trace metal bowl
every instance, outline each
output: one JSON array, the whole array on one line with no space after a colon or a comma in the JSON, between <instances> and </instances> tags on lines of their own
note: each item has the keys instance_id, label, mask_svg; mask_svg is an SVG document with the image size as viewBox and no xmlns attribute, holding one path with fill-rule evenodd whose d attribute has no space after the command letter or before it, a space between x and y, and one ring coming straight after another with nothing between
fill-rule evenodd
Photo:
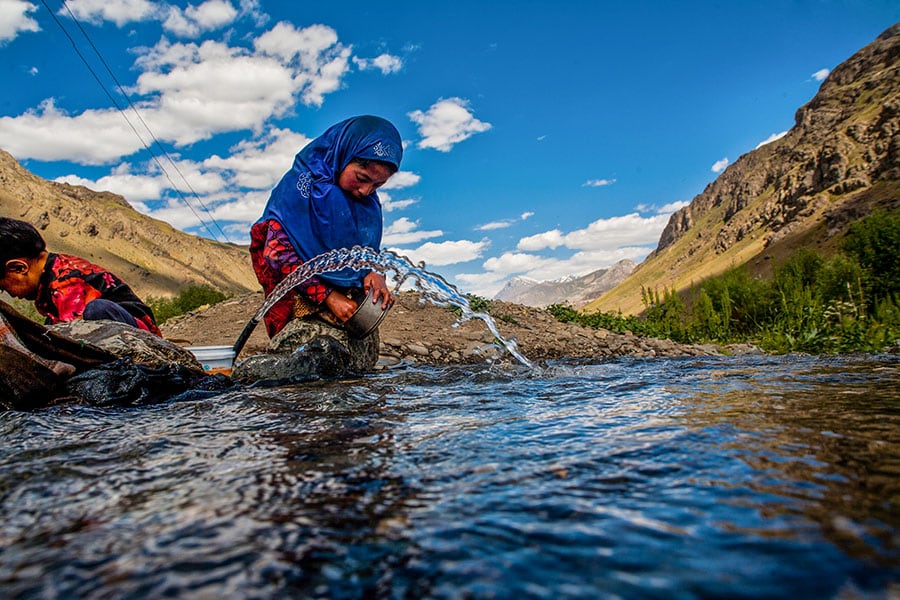
<instances>
[{"instance_id":1,"label":"metal bowl","mask_svg":"<svg viewBox=\"0 0 900 600\"><path fill-rule=\"evenodd\" d=\"M374 289L373 287L365 297L362 289L358 290L351 294L351 298L358 303L358 308L350 318L343 324L348 334L355 338L364 338L371 334L378 326L388 312L390 308L382 309L382 302L373 302Z\"/></svg>"}]
</instances>

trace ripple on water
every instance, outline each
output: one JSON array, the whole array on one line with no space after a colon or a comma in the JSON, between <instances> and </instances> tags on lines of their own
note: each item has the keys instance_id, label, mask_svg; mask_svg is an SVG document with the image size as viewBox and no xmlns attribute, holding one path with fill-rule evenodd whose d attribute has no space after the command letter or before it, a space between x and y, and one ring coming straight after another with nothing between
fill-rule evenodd
<instances>
[{"instance_id":1,"label":"ripple on water","mask_svg":"<svg viewBox=\"0 0 900 600\"><path fill-rule=\"evenodd\" d=\"M7 595L25 597L361 597L832 597L856 593L887 598L897 585L900 422L897 360L892 357L744 357L547 363L535 369L498 367L399 368L367 378L280 388L250 388L204 399L133 409L62 406L35 413L4 413L0 419L0 584Z\"/></svg>"}]
</instances>

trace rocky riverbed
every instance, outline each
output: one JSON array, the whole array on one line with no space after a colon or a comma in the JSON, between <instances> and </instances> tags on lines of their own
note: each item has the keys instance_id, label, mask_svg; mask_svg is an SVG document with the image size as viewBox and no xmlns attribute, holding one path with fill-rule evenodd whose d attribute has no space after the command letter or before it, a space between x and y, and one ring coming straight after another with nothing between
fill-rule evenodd
<instances>
[{"instance_id":1,"label":"rocky riverbed","mask_svg":"<svg viewBox=\"0 0 900 600\"><path fill-rule=\"evenodd\" d=\"M611 332L558 321L546 310L500 301L491 301L488 311L504 339L515 340L520 352L531 361L567 358L598 360L622 356L649 357L693 356L756 351L751 347L721 348L709 345L685 345L670 341ZM458 315L448 308L424 302L417 292L402 292L397 295L397 302L380 326L382 364L401 360L433 365L475 363L493 359L513 360L508 353L498 352L494 335L482 320L475 318L457 325ZM239 296L167 321L160 326L165 338L181 345L203 346L212 345L232 345L264 300L261 293ZM266 351L268 340L261 323L249 338L237 360Z\"/></svg>"}]
</instances>

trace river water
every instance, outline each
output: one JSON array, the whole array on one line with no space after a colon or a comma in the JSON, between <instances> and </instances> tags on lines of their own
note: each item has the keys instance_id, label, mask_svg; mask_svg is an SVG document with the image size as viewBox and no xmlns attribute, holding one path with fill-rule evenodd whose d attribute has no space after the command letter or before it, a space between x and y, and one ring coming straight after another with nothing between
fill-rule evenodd
<instances>
[{"instance_id":1,"label":"river water","mask_svg":"<svg viewBox=\"0 0 900 600\"><path fill-rule=\"evenodd\" d=\"M54 407L33 413L0 413L0 597L12 598L900 598L900 358L888 356L810 357L752 357L618 360L599 364L556 362L537 366L398 367L364 378L289 387L243 389L208 398L137 408Z\"/></svg>"}]
</instances>

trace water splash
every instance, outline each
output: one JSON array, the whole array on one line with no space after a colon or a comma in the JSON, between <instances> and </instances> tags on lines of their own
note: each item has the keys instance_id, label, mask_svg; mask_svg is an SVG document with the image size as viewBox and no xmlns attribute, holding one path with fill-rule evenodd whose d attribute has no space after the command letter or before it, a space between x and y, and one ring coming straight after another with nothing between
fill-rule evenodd
<instances>
[{"instance_id":1,"label":"water splash","mask_svg":"<svg viewBox=\"0 0 900 600\"><path fill-rule=\"evenodd\" d=\"M358 271L368 269L377 271L383 275L393 271L397 282L396 290L409 279L415 279L414 287L422 294L422 298L438 306L453 306L462 312L457 324L476 318L482 320L494 336L512 356L525 366L533 368L532 363L519 352L515 341L505 339L500 333L496 324L489 314L472 310L468 300L451 284L439 275L425 270L423 266L416 266L407 258L388 250L376 251L370 247L355 246L349 249L336 249L317 256L304 263L290 274L275 287L255 314L250 323L258 323L269 310L290 290L316 275L348 268Z\"/></svg>"}]
</instances>

